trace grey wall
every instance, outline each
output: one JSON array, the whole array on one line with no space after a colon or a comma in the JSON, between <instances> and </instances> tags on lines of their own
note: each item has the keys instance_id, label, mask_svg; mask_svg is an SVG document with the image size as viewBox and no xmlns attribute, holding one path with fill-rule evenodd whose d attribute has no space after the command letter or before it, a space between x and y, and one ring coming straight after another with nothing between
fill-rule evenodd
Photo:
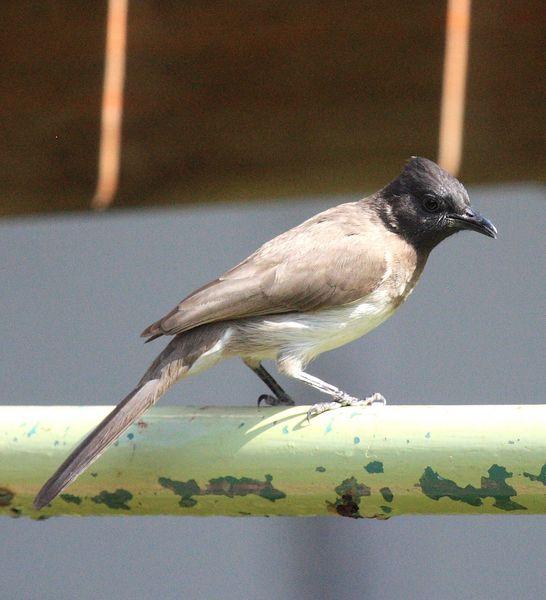
<instances>
[{"instance_id":1,"label":"grey wall","mask_svg":"<svg viewBox=\"0 0 546 600\"><path fill-rule=\"evenodd\" d=\"M488 517L405 517L383 522L336 519L231 519L151 518L53 519L43 522L0 519L0 592L7 597L28 599L147 598L230 599L355 598L496 599L545 597L546 518L501 515ZM194 288L218 275L271 236L342 199L245 205L3 221L0 225L0 376L3 404L114 404L124 395L164 344L142 345L137 334ZM544 188L516 186L472 190L473 202L499 226L500 238L496 241L467 232L449 240L435 251L414 294L395 316L364 339L319 358L309 370L357 395L380 390L391 403L543 403L545 387L543 314L545 302ZM249 404L264 390L260 381L238 362L227 362L171 391L163 402ZM318 400L316 395L298 384L287 382L287 389L304 404Z\"/></svg>"}]
</instances>

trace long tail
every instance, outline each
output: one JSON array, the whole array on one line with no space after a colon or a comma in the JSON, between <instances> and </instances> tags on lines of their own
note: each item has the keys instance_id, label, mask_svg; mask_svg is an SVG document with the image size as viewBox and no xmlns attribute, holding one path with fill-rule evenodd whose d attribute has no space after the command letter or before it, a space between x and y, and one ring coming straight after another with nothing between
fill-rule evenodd
<instances>
[{"instance_id":1,"label":"long tail","mask_svg":"<svg viewBox=\"0 0 546 600\"><path fill-rule=\"evenodd\" d=\"M188 371L191 361L188 365L188 344L179 338L175 338L171 342L152 364L137 386L74 450L44 485L34 500L34 508L40 509L50 502L66 487L72 482L94 461L144 412L150 407L178 380ZM193 344L192 350L197 350Z\"/></svg>"}]
</instances>

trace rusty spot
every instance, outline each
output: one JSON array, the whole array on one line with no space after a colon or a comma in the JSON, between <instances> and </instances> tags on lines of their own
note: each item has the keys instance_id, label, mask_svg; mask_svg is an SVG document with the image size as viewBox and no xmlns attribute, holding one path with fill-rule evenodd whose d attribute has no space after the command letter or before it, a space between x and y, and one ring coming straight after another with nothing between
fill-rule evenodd
<instances>
[{"instance_id":1,"label":"rusty spot","mask_svg":"<svg viewBox=\"0 0 546 600\"><path fill-rule=\"evenodd\" d=\"M327 509L331 512L336 512L339 516L354 518L363 518L359 511L360 502L362 497L371 495L371 491L369 487L363 483L359 483L354 476L346 479L342 483L335 488L335 492L339 495L333 503L327 501Z\"/></svg>"}]
</instances>

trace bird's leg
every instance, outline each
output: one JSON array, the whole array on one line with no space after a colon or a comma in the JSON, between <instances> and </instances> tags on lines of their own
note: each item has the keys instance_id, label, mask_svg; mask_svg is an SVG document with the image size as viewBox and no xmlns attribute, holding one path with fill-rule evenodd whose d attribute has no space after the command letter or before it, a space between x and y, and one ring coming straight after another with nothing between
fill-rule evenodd
<instances>
[{"instance_id":1,"label":"bird's leg","mask_svg":"<svg viewBox=\"0 0 546 600\"><path fill-rule=\"evenodd\" d=\"M336 387L309 374L304 371L300 362L293 359L284 359L281 357L278 362L279 371L301 381L323 393L327 394L333 397L334 401L315 404L309 410L307 415L308 419L324 412L346 406L367 406L376 402L385 404L386 400L381 394L375 393L371 396L364 399L359 399L350 395Z\"/></svg>"},{"instance_id":2,"label":"bird's leg","mask_svg":"<svg viewBox=\"0 0 546 600\"><path fill-rule=\"evenodd\" d=\"M253 370L275 395L265 394L260 395L258 399L258 407L262 401L263 402L268 405L272 406L285 405L294 405L294 401L290 397L267 370L262 365L259 361L254 361L250 359L243 359L246 365Z\"/></svg>"}]
</instances>

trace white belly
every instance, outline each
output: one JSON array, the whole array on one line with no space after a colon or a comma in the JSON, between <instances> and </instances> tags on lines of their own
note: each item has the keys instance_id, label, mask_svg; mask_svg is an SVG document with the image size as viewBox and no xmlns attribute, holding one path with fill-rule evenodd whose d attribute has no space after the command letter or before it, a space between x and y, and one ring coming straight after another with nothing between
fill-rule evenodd
<instances>
[{"instance_id":1,"label":"white belly","mask_svg":"<svg viewBox=\"0 0 546 600\"><path fill-rule=\"evenodd\" d=\"M300 356L306 363L320 354L348 343L366 334L387 319L396 309L398 304L384 294L376 293L358 301L343 306L305 313L289 313L252 319L242 324L241 332L249 350L248 354L260 359L275 358L280 352Z\"/></svg>"}]
</instances>

